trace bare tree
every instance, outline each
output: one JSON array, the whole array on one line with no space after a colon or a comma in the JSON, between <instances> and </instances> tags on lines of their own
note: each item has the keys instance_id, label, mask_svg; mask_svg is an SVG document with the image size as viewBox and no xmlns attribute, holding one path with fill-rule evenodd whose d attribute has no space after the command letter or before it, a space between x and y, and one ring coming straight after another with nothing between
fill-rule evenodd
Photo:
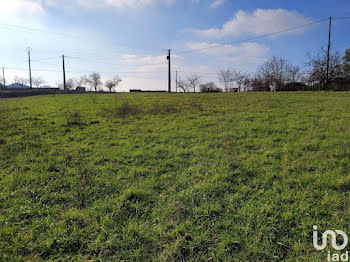
<instances>
[{"instance_id":1,"label":"bare tree","mask_svg":"<svg viewBox=\"0 0 350 262\"><path fill-rule=\"evenodd\" d=\"M179 80L178 82L178 86L180 89L181 90L185 93L188 92L189 88L187 81L183 80Z\"/></svg>"},{"instance_id":2,"label":"bare tree","mask_svg":"<svg viewBox=\"0 0 350 262\"><path fill-rule=\"evenodd\" d=\"M89 83L91 87L96 91L94 92L97 92L100 85L101 86L102 84L101 79L101 75L99 73L95 72L93 73L91 73L89 77L87 79L87 83Z\"/></svg>"},{"instance_id":3,"label":"bare tree","mask_svg":"<svg viewBox=\"0 0 350 262\"><path fill-rule=\"evenodd\" d=\"M250 91L251 83L251 79L249 74L247 74L246 78L243 80L242 85L244 89L244 92Z\"/></svg>"},{"instance_id":4,"label":"bare tree","mask_svg":"<svg viewBox=\"0 0 350 262\"><path fill-rule=\"evenodd\" d=\"M215 83L213 82L209 82L205 84L201 84L200 87L200 92L206 93L211 92L222 92L222 89L217 87Z\"/></svg>"},{"instance_id":5,"label":"bare tree","mask_svg":"<svg viewBox=\"0 0 350 262\"><path fill-rule=\"evenodd\" d=\"M105 84L106 86L109 90L109 92L112 92L112 88L115 92L115 87L117 87L122 81L122 79L118 76L114 76L112 79L108 80L107 79Z\"/></svg>"},{"instance_id":6,"label":"bare tree","mask_svg":"<svg viewBox=\"0 0 350 262\"><path fill-rule=\"evenodd\" d=\"M330 55L329 64L329 72L327 77L327 51L325 48L321 48L321 50L313 57L308 53L307 56L308 60L306 64L310 69L309 74L309 82L314 83L321 89L327 90L327 86L333 82L336 79L342 76L343 72L342 68L341 59L338 51Z\"/></svg>"},{"instance_id":7,"label":"bare tree","mask_svg":"<svg viewBox=\"0 0 350 262\"><path fill-rule=\"evenodd\" d=\"M264 81L266 83L270 86L272 87L272 91L279 91L282 87L284 83L283 74L284 69L286 64L286 62L284 59L277 57L274 56L267 61L258 69L258 73Z\"/></svg>"},{"instance_id":8,"label":"bare tree","mask_svg":"<svg viewBox=\"0 0 350 262\"><path fill-rule=\"evenodd\" d=\"M76 85L78 88L78 86L82 87L83 85L88 84L88 77L86 75L82 75L84 76L81 76L74 81L76 81Z\"/></svg>"},{"instance_id":9,"label":"bare tree","mask_svg":"<svg viewBox=\"0 0 350 262\"><path fill-rule=\"evenodd\" d=\"M262 78L264 83L270 87L274 91L281 91L285 84L295 81L297 77L300 70L299 67L291 65L284 59L279 57L274 56L264 63L258 70L259 78Z\"/></svg>"},{"instance_id":10,"label":"bare tree","mask_svg":"<svg viewBox=\"0 0 350 262\"><path fill-rule=\"evenodd\" d=\"M229 69L219 68L218 74L217 72L219 82L220 82L224 87L225 92L228 92L230 86L233 80L233 78L232 71Z\"/></svg>"},{"instance_id":11,"label":"bare tree","mask_svg":"<svg viewBox=\"0 0 350 262\"><path fill-rule=\"evenodd\" d=\"M66 86L68 90L74 90L77 86L77 80L73 78L69 78L66 82Z\"/></svg>"},{"instance_id":12,"label":"bare tree","mask_svg":"<svg viewBox=\"0 0 350 262\"><path fill-rule=\"evenodd\" d=\"M36 88L40 88L40 86L46 83L42 78L43 77L33 77L32 80L32 82Z\"/></svg>"},{"instance_id":13,"label":"bare tree","mask_svg":"<svg viewBox=\"0 0 350 262\"><path fill-rule=\"evenodd\" d=\"M343 58L342 57L343 63L343 68L344 76L348 78L350 78L350 48L347 48L345 52L345 54Z\"/></svg>"},{"instance_id":14,"label":"bare tree","mask_svg":"<svg viewBox=\"0 0 350 262\"><path fill-rule=\"evenodd\" d=\"M193 75L188 77L187 80L188 86L191 90L192 88L195 93L196 91L196 86L200 84L200 76L199 76L195 74Z\"/></svg>"},{"instance_id":15,"label":"bare tree","mask_svg":"<svg viewBox=\"0 0 350 262\"><path fill-rule=\"evenodd\" d=\"M16 76L14 78L14 82L20 84L21 86L22 87L28 83L29 81L30 80L24 77Z\"/></svg>"},{"instance_id":16,"label":"bare tree","mask_svg":"<svg viewBox=\"0 0 350 262\"><path fill-rule=\"evenodd\" d=\"M238 87L238 91L242 91L241 90L243 86L243 82L244 84L245 79L249 78L249 74L244 72L240 70L235 70L235 69L231 71L232 76L231 76L233 81L235 81Z\"/></svg>"},{"instance_id":17,"label":"bare tree","mask_svg":"<svg viewBox=\"0 0 350 262\"><path fill-rule=\"evenodd\" d=\"M302 81L302 73L300 69L300 67L288 64L286 66L286 81L291 82L298 82Z\"/></svg>"},{"instance_id":18,"label":"bare tree","mask_svg":"<svg viewBox=\"0 0 350 262\"><path fill-rule=\"evenodd\" d=\"M268 92L271 91L270 88L270 86L266 81L260 74L256 73L255 73L253 77L250 80L250 87L252 91L264 91Z\"/></svg>"}]
</instances>

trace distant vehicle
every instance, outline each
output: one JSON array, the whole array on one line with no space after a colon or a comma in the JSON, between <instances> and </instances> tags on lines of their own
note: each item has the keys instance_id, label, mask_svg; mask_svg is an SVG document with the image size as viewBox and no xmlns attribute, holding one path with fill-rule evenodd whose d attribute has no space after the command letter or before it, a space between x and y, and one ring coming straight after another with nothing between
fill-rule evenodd
<instances>
[{"instance_id":1,"label":"distant vehicle","mask_svg":"<svg viewBox=\"0 0 350 262\"><path fill-rule=\"evenodd\" d=\"M18 83L15 83L11 84L5 87L8 89L30 89L30 86L29 86L22 84Z\"/></svg>"},{"instance_id":2,"label":"distant vehicle","mask_svg":"<svg viewBox=\"0 0 350 262\"><path fill-rule=\"evenodd\" d=\"M76 92L77 92L81 93L86 92L86 88L84 87L76 87Z\"/></svg>"}]
</instances>

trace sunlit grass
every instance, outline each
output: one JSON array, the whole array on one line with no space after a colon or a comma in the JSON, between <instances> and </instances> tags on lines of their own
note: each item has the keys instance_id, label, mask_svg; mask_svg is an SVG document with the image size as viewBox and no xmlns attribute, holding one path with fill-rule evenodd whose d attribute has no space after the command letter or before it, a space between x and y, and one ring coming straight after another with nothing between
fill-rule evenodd
<instances>
[{"instance_id":1,"label":"sunlit grass","mask_svg":"<svg viewBox=\"0 0 350 262\"><path fill-rule=\"evenodd\" d=\"M350 93L302 93L179 94L57 95L0 100L0 260L84 260L120 261L149 260L166 261L181 260L204 261L267 261L324 260L325 254L315 251L312 245L312 225L318 225L320 229L340 229L349 233L350 137Z\"/></svg>"}]
</instances>

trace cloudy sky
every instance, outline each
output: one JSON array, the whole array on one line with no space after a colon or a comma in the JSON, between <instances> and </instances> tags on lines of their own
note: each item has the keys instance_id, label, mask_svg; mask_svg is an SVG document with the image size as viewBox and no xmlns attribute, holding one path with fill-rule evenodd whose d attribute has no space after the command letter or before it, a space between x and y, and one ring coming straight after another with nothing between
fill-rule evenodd
<instances>
[{"instance_id":1,"label":"cloudy sky","mask_svg":"<svg viewBox=\"0 0 350 262\"><path fill-rule=\"evenodd\" d=\"M172 49L173 54L172 68L174 81L176 69L181 79L193 73L199 74L203 81L216 81L216 73L219 67L230 67L252 72L268 58L275 55L280 56L297 65L304 66L306 52L313 53L327 44L328 30L327 21L317 22L330 16L337 17L350 17L350 0L310 0L306 1L240 0L50 0L0 0L0 67L5 67L7 83L12 82L15 75L28 76L26 48L31 47L33 76L42 76L49 84L54 85L62 81L62 73L61 54L66 56L67 78L75 77L95 71L100 72L104 80L118 74L123 80L119 90L124 91L135 88L165 90L167 86L167 70L166 49ZM342 53L350 45L350 19L334 19L332 47ZM310 24L310 25L259 38L253 37L278 32L289 28Z\"/></svg>"}]
</instances>

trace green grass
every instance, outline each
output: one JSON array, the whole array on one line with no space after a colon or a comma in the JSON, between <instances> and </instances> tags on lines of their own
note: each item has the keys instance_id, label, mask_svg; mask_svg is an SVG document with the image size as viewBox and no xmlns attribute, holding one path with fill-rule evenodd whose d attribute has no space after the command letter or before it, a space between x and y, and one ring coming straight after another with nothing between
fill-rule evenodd
<instances>
[{"instance_id":1,"label":"green grass","mask_svg":"<svg viewBox=\"0 0 350 262\"><path fill-rule=\"evenodd\" d=\"M0 261L57 260L143 261L147 260L166 261L326 261L326 252L316 252L312 244L312 226L317 224L321 232L327 229L340 229L350 234L349 213L350 161L350 93L295 93L178 94L59 95L6 99L0 101Z\"/></svg>"}]
</instances>

